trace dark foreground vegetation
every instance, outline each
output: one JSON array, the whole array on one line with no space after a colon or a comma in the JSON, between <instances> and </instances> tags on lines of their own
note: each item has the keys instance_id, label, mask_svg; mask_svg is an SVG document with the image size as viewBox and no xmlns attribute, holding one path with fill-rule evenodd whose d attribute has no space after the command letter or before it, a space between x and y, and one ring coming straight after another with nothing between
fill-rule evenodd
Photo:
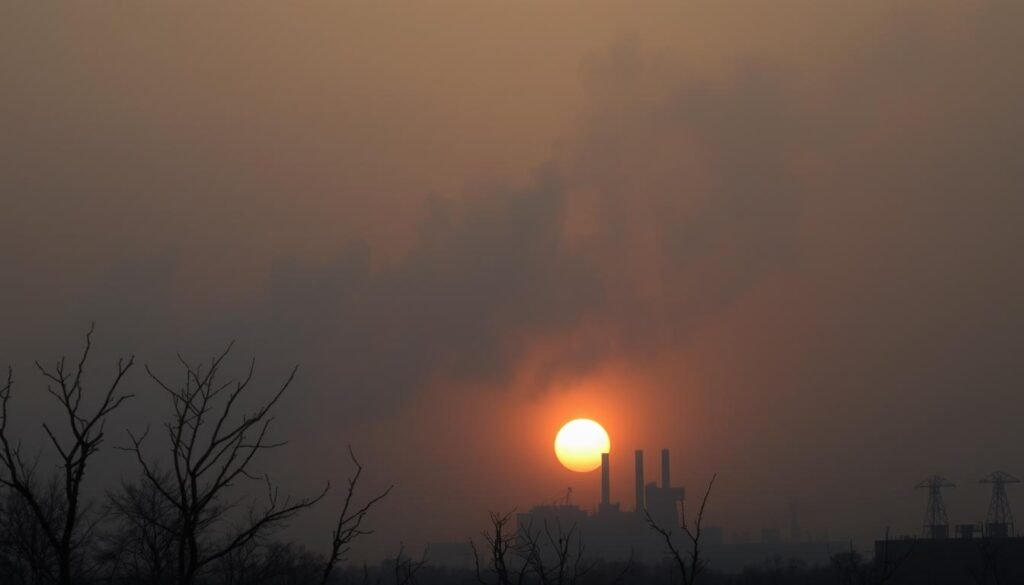
<instances>
[{"instance_id":1,"label":"dark foreground vegetation","mask_svg":"<svg viewBox=\"0 0 1024 585\"><path fill-rule=\"evenodd\" d=\"M503 581L493 571L484 571L479 575L475 569L450 569L426 565L417 569L410 580L404 570L395 571L396 563L392 560L372 568L348 568L341 575L343 582L358 584L376 584L385 585L407 583L422 585L477 585L484 584L507 585L515 584L550 585L661 585L682 583L681 576L671 560L667 558L664 563L654 566L626 562L608 563L599 561L588 564L586 572L576 573L571 569L560 575L555 571L543 576L531 569L521 574L515 570ZM906 582L885 577L874 566L858 558L856 567L834 565L808 568L795 560L767 559L762 565L749 567L740 573L729 574L717 572L711 566L700 572L696 582L705 585L876 585Z\"/></svg>"},{"instance_id":2,"label":"dark foreground vegetation","mask_svg":"<svg viewBox=\"0 0 1024 585\"><path fill-rule=\"evenodd\" d=\"M355 472L347 483L333 533L323 537L326 555L313 555L294 545L275 540L286 521L322 502L332 487L326 482L319 492L296 497L281 493L270 476L256 471L260 455L286 444L271 437L272 411L294 380L296 369L268 392L254 391L254 361L237 380L223 375L230 347L206 363L194 364L179 356L177 372L158 372L145 365L148 383L138 390L162 394L166 398L164 416L148 426L123 430L112 442L135 467L119 485L104 485L92 471L96 453L107 446L107 422L134 394L126 389L126 378L136 366L134 357L120 358L112 376L100 384L86 375L92 344L92 329L74 362L63 357L48 365L36 362L37 373L56 407L57 415L41 423L47 445L27 448L11 429L17 417L11 401L16 385L11 367L0 381L0 585L195 584L324 584L336 582L352 541L367 533L363 523L371 508L391 490L360 497L357 490L363 467L352 453Z\"/></svg>"}]
</instances>

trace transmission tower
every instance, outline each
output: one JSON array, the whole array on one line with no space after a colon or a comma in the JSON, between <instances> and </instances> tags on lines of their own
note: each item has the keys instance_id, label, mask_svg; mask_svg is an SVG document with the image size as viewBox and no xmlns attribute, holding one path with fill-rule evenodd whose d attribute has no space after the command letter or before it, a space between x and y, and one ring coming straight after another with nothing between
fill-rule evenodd
<instances>
[{"instance_id":1,"label":"transmission tower","mask_svg":"<svg viewBox=\"0 0 1024 585\"><path fill-rule=\"evenodd\" d=\"M1002 471L995 471L978 483L992 485L992 495L988 512L985 529L986 536L999 537L1011 536L1013 532L1013 517L1006 491L1006 484L1020 483L1020 480Z\"/></svg>"},{"instance_id":2,"label":"transmission tower","mask_svg":"<svg viewBox=\"0 0 1024 585\"><path fill-rule=\"evenodd\" d=\"M936 475L917 483L916 488L921 489L928 488L928 500L924 525L924 537L935 539L947 538L949 533L949 526L947 514L941 491L944 488L956 486L945 478Z\"/></svg>"}]
</instances>

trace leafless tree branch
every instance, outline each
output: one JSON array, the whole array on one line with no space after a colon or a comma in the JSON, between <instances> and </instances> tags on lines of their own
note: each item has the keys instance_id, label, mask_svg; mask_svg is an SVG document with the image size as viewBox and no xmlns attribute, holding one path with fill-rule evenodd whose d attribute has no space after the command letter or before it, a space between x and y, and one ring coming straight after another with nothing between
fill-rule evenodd
<instances>
[{"instance_id":1,"label":"leafless tree branch","mask_svg":"<svg viewBox=\"0 0 1024 585\"><path fill-rule=\"evenodd\" d=\"M322 500L329 489L329 484L317 495L300 499L282 498L267 476L251 472L256 455L286 444L268 440L272 410L295 379L297 367L293 368L285 380L266 401L249 413L239 413L240 399L254 379L255 361L251 360L242 379L221 381L219 377L232 348L230 344L206 365L194 365L179 355L178 360L184 371L184 381L176 388L147 365L146 373L170 400L171 416L164 426L170 459L170 469L166 477L157 473L155 464L142 451L147 432L139 436L129 433L130 444L124 449L133 453L145 479L160 496L176 510L175 560L178 585L193 585L204 569L254 542L262 534ZM229 490L240 480L262 480L267 486L265 503L261 506L252 505L243 526L222 537L214 537L212 526L227 519L226 514L239 503L228 500Z\"/></svg>"},{"instance_id":2,"label":"leafless tree branch","mask_svg":"<svg viewBox=\"0 0 1024 585\"><path fill-rule=\"evenodd\" d=\"M61 485L55 506L59 514L52 513L54 508L47 503L32 479L34 466L26 463L21 456L20 444L13 444L8 435L9 405L14 374L9 366L6 384L0 390L0 484L18 494L39 524L47 544L54 552L57 563L58 583L70 585L74 579L72 565L78 556L78 550L91 524L84 520L85 504L82 499L82 488L88 464L103 442L105 423L109 415L134 395L119 393L118 389L134 364L134 357L119 360L115 376L101 396L99 404L91 414L86 412L82 402L84 394L83 378L92 345L93 323L85 335L85 346L72 372L66 366L66 359L62 356L51 369L36 361L36 368L49 383L46 391L57 400L65 417L70 438L62 440L47 422L41 426L59 457Z\"/></svg>"},{"instance_id":3,"label":"leafless tree branch","mask_svg":"<svg viewBox=\"0 0 1024 585\"><path fill-rule=\"evenodd\" d=\"M644 511L649 527L662 536L668 551L680 572L680 582L684 585L694 585L705 567L706 563L701 557L700 544L703 520L707 502L718 474L714 474L709 482L701 502L695 526L692 531L686 522L685 513L681 524L682 530L690 540L690 546L688 551L684 551L672 538L673 534L672 530L659 525L646 509Z\"/></svg>"},{"instance_id":4,"label":"leafless tree branch","mask_svg":"<svg viewBox=\"0 0 1024 585\"><path fill-rule=\"evenodd\" d=\"M393 488L393 484L361 505L356 505L354 501L359 481L363 472L363 468L349 444L349 452L350 458L355 467L355 473L348 479L347 490L343 506L336 523L332 536L332 545L326 561L321 581L321 585L327 585L331 574L336 565L343 560L349 551L351 543L359 537L372 534L371 530L362 529L362 524L372 507L389 495Z\"/></svg>"}]
</instances>

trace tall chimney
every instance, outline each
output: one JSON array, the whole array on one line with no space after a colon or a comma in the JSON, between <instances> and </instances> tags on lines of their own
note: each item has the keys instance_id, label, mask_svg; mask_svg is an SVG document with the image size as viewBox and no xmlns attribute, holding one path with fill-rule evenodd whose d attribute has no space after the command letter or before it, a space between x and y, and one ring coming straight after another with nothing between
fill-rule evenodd
<instances>
[{"instance_id":1,"label":"tall chimney","mask_svg":"<svg viewBox=\"0 0 1024 585\"><path fill-rule=\"evenodd\" d=\"M635 450L635 495L636 511L639 512L645 509L644 496L644 471L643 450Z\"/></svg>"},{"instance_id":2,"label":"tall chimney","mask_svg":"<svg viewBox=\"0 0 1024 585\"><path fill-rule=\"evenodd\" d=\"M609 453L602 453L601 457L602 467L602 482L601 486L602 492L602 505L606 507L610 506L610 484Z\"/></svg>"},{"instance_id":3,"label":"tall chimney","mask_svg":"<svg viewBox=\"0 0 1024 585\"><path fill-rule=\"evenodd\" d=\"M661 456L662 488L670 488L670 464L669 449L662 449Z\"/></svg>"}]
</instances>

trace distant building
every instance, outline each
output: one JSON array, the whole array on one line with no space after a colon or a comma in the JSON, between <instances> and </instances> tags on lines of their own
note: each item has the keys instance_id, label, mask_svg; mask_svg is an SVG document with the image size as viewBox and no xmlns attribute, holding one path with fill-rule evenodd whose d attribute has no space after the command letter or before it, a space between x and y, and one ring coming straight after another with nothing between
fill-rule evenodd
<instances>
[{"instance_id":1,"label":"distant building","mask_svg":"<svg viewBox=\"0 0 1024 585\"><path fill-rule=\"evenodd\" d=\"M655 562L664 557L664 540L649 527L648 516L661 526L681 534L681 513L686 491L679 487L672 487L670 481L669 450L662 450L662 483L645 484L643 474L643 451L636 451L636 502L632 511L623 511L619 503L611 503L610 468L609 454L602 454L602 469L601 500L596 513L590 514L573 505L536 506L529 511L517 515L519 542L540 544L548 549L562 537L573 539L571 546L575 552L582 549L586 555L609 561L625 561L631 558L639 562Z\"/></svg>"},{"instance_id":2,"label":"distant building","mask_svg":"<svg viewBox=\"0 0 1024 585\"><path fill-rule=\"evenodd\" d=\"M608 453L602 457L601 500L595 513L589 514L578 506L566 504L537 506L517 516L517 539L520 545L535 545L539 553L548 558L555 554L554 548L568 539L569 549L576 555L581 549L584 555L608 561L626 561L653 564L666 560L668 550L663 536L652 529L649 520L672 532L673 540L681 550L688 550L691 542L681 527L686 492L684 488L671 486L669 450L661 451L661 482L644 483L644 453L638 450L635 454L635 503L632 510L624 511L620 504L611 502L610 463ZM767 529L762 532L762 541L739 544L726 544L720 527L704 527L702 534L702 553L715 571L737 572L773 559L796 560L807 566L828 564L831 552L848 548L848 543L819 541L783 542L779 529Z\"/></svg>"}]
</instances>

